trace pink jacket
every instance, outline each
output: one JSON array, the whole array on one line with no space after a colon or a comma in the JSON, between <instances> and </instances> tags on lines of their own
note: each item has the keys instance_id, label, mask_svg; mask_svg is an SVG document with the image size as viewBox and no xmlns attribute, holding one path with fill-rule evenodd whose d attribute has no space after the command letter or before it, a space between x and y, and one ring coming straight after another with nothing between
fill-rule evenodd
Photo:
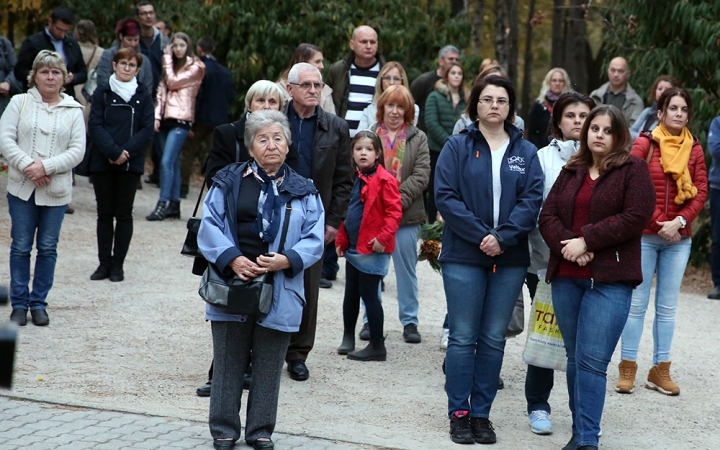
<instances>
[{"instance_id":1,"label":"pink jacket","mask_svg":"<svg viewBox=\"0 0 720 450\"><path fill-rule=\"evenodd\" d=\"M195 111L195 100L205 72L205 65L198 57L188 57L186 63L177 74L173 71L172 55L167 53L163 55L163 77L158 85L155 110L155 120L174 119L193 122Z\"/></svg>"}]
</instances>

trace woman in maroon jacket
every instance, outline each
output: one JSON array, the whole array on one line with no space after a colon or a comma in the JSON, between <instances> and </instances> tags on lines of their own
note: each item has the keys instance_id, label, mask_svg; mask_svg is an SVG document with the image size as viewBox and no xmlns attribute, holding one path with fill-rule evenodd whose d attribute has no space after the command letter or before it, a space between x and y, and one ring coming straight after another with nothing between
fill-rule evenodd
<instances>
[{"instance_id":1,"label":"woman in maroon jacket","mask_svg":"<svg viewBox=\"0 0 720 450\"><path fill-rule=\"evenodd\" d=\"M690 254L692 233L690 225L703 208L707 195L707 175L704 153L699 141L687 129L692 107L690 95L683 89L671 88L665 90L658 101L658 113L659 125L651 132L645 132L633 143L632 154L647 161L655 189L656 198L653 219L642 234L642 261L643 283L633 292L631 309L622 337L622 360L619 365L620 377L616 388L617 392L632 393L637 369L636 359L643 330L644 319L648 306L653 277L657 272L657 281L653 330L654 347L653 362L647 378L646 387L668 395L679 395L680 389L670 378L670 352L675 324L675 314L684 271Z\"/></svg>"},{"instance_id":2,"label":"woman in maroon jacket","mask_svg":"<svg viewBox=\"0 0 720 450\"><path fill-rule=\"evenodd\" d=\"M606 385L606 371L628 316L633 288L642 281L640 241L642 232L652 218L654 193L646 162L630 154L630 139L627 124L620 110L613 106L602 105L592 110L584 123L580 139L580 149L568 162L558 177L544 204L539 221L540 231L551 252L546 280L552 283L552 295L557 320L564 339L568 358L567 373L568 390L573 418L573 436L564 449L597 449Z\"/></svg>"}]
</instances>

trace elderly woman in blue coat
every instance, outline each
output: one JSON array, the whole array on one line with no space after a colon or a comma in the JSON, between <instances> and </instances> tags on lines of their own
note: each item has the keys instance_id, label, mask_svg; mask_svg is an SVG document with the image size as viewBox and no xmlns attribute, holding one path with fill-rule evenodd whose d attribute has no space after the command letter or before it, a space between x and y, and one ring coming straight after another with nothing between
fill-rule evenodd
<instances>
[{"instance_id":1,"label":"elderly woman in blue coat","mask_svg":"<svg viewBox=\"0 0 720 450\"><path fill-rule=\"evenodd\" d=\"M274 271L273 305L267 315L237 315L206 305L206 319L211 321L215 363L210 403L209 425L215 449L232 448L240 437L241 427L239 416L243 378L252 351L253 378L249 391L244 440L255 449L274 449L271 434L275 428L281 370L291 334L299 330L304 302L303 272L322 257L324 233L324 210L318 193L311 181L300 176L285 164L291 134L287 118L278 111L259 111L249 117L245 126L244 141L253 159L245 163L231 164L218 172L204 202L202 222L198 237L198 245L205 258L227 274L235 273L243 281ZM284 250L279 252L284 220L289 220Z\"/></svg>"}]
</instances>

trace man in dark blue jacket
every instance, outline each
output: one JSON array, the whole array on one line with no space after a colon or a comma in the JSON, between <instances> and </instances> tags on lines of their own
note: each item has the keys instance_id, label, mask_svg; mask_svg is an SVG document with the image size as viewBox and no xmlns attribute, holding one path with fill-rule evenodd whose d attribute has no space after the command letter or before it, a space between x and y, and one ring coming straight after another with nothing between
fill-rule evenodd
<instances>
[{"instance_id":1,"label":"man in dark blue jacket","mask_svg":"<svg viewBox=\"0 0 720 450\"><path fill-rule=\"evenodd\" d=\"M189 187L189 180L195 159L203 163L206 159L207 151L212 147L212 137L215 127L229 122L229 112L230 104L234 97L232 74L228 68L219 63L213 55L215 48L215 43L211 36L204 36L197 40L196 52L205 65L205 74L196 101L195 119L191 132L185 141L181 153L181 187L180 194L181 198L186 198Z\"/></svg>"},{"instance_id":2,"label":"man in dark blue jacket","mask_svg":"<svg viewBox=\"0 0 720 450\"><path fill-rule=\"evenodd\" d=\"M712 158L712 162L708 175L708 180L710 187L710 191L709 195L710 201L711 225L712 238L711 253L711 273L714 286L713 290L708 293L708 298L713 299L720 300L720 116L717 116L711 123L708 135L708 148Z\"/></svg>"}]
</instances>

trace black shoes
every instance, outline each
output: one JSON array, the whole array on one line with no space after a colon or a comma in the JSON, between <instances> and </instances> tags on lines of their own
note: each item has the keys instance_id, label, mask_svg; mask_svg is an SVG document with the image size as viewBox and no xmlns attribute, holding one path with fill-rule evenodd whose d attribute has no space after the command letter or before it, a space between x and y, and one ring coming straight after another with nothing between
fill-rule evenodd
<instances>
[{"instance_id":1,"label":"black shoes","mask_svg":"<svg viewBox=\"0 0 720 450\"><path fill-rule=\"evenodd\" d=\"M10 320L17 323L18 326L26 326L27 322L27 310L18 308L19 309L13 309L10 316Z\"/></svg>"},{"instance_id":2,"label":"black shoes","mask_svg":"<svg viewBox=\"0 0 720 450\"><path fill-rule=\"evenodd\" d=\"M179 200L177 201L170 201L169 204L168 208L165 214L165 218L174 218L179 219L181 218L180 207L180 202Z\"/></svg>"},{"instance_id":3,"label":"black shoes","mask_svg":"<svg viewBox=\"0 0 720 450\"><path fill-rule=\"evenodd\" d=\"M254 450L273 450L274 448L274 443L269 439L267 440L258 440L254 441L251 445Z\"/></svg>"},{"instance_id":4,"label":"black shoes","mask_svg":"<svg viewBox=\"0 0 720 450\"><path fill-rule=\"evenodd\" d=\"M74 214L75 211L74 208L69 205L68 205L66 209L65 214Z\"/></svg>"},{"instance_id":5,"label":"black shoes","mask_svg":"<svg viewBox=\"0 0 720 450\"><path fill-rule=\"evenodd\" d=\"M110 270L109 273L109 278L111 282L120 282L124 280L124 271L122 267L123 266L113 265Z\"/></svg>"},{"instance_id":6,"label":"black shoes","mask_svg":"<svg viewBox=\"0 0 720 450\"><path fill-rule=\"evenodd\" d=\"M470 424L472 433L476 442L482 444L491 444L496 442L496 435L492 423L488 418L475 417L470 419Z\"/></svg>"},{"instance_id":7,"label":"black shoes","mask_svg":"<svg viewBox=\"0 0 720 450\"><path fill-rule=\"evenodd\" d=\"M235 441L231 439L214 439L213 442L213 447L217 450L221 450L230 449L234 447L235 445Z\"/></svg>"},{"instance_id":8,"label":"black shoes","mask_svg":"<svg viewBox=\"0 0 720 450\"><path fill-rule=\"evenodd\" d=\"M350 352L354 351L355 347L354 330L348 330L350 331L345 331L343 337L341 345L337 348L337 353L341 355L346 355Z\"/></svg>"},{"instance_id":9,"label":"black shoes","mask_svg":"<svg viewBox=\"0 0 720 450\"><path fill-rule=\"evenodd\" d=\"M325 289L333 288L331 287L333 286L332 282L325 278L321 278L319 282L319 287Z\"/></svg>"},{"instance_id":10,"label":"black shoes","mask_svg":"<svg viewBox=\"0 0 720 450\"><path fill-rule=\"evenodd\" d=\"M110 270L107 266L101 265L96 269L96 271L90 276L90 280L96 281L98 280L102 280L108 278L110 275Z\"/></svg>"},{"instance_id":11,"label":"black shoes","mask_svg":"<svg viewBox=\"0 0 720 450\"><path fill-rule=\"evenodd\" d=\"M500 390L504 389L505 386L502 377L499 377L498 384L498 390Z\"/></svg>"},{"instance_id":12,"label":"black shoes","mask_svg":"<svg viewBox=\"0 0 720 450\"><path fill-rule=\"evenodd\" d=\"M712 299L716 300L720 299L720 287L714 287L713 290L708 293L707 296L708 299Z\"/></svg>"},{"instance_id":13,"label":"black shoes","mask_svg":"<svg viewBox=\"0 0 720 450\"><path fill-rule=\"evenodd\" d=\"M475 444L475 438L471 430L469 413L466 411L459 411L452 414L450 421L450 435L453 442L461 444Z\"/></svg>"},{"instance_id":14,"label":"black shoes","mask_svg":"<svg viewBox=\"0 0 720 450\"><path fill-rule=\"evenodd\" d=\"M421 336L417 329L417 325L411 323L405 326L403 333L403 338L406 343L413 343L413 344L421 342Z\"/></svg>"},{"instance_id":15,"label":"black shoes","mask_svg":"<svg viewBox=\"0 0 720 450\"><path fill-rule=\"evenodd\" d=\"M363 361L386 361L386 354L387 354L383 338L380 342L371 341L364 349L346 354L349 360Z\"/></svg>"},{"instance_id":16,"label":"black shoes","mask_svg":"<svg viewBox=\"0 0 720 450\"><path fill-rule=\"evenodd\" d=\"M155 176L154 174L145 178L144 182L148 184L152 184L159 188L159 186L160 181L159 180L159 176Z\"/></svg>"},{"instance_id":17,"label":"black shoes","mask_svg":"<svg viewBox=\"0 0 720 450\"><path fill-rule=\"evenodd\" d=\"M32 321L34 325L39 326L45 326L49 325L49 316L45 310L40 309L31 311Z\"/></svg>"},{"instance_id":18,"label":"black shoes","mask_svg":"<svg viewBox=\"0 0 720 450\"><path fill-rule=\"evenodd\" d=\"M294 360L292 361L288 361L287 366L287 370L291 379L298 381L306 381L309 377L309 371L304 361L302 360Z\"/></svg>"},{"instance_id":19,"label":"black shoes","mask_svg":"<svg viewBox=\"0 0 720 450\"><path fill-rule=\"evenodd\" d=\"M155 209L151 214L146 217L146 220L151 221L161 221L165 219L169 205L169 201L164 202L159 200Z\"/></svg>"},{"instance_id":20,"label":"black shoes","mask_svg":"<svg viewBox=\"0 0 720 450\"><path fill-rule=\"evenodd\" d=\"M568 443L561 449L563 450L576 450L576 437L574 434L570 439Z\"/></svg>"},{"instance_id":21,"label":"black shoes","mask_svg":"<svg viewBox=\"0 0 720 450\"><path fill-rule=\"evenodd\" d=\"M206 384L198 388L197 388L196 392L197 396L202 397L210 397L211 393L211 381L208 381Z\"/></svg>"},{"instance_id":22,"label":"black shoes","mask_svg":"<svg viewBox=\"0 0 720 450\"><path fill-rule=\"evenodd\" d=\"M367 322L365 322L362 327L359 333L359 339L365 341L369 341L370 339L370 335L369 326Z\"/></svg>"}]
</instances>

